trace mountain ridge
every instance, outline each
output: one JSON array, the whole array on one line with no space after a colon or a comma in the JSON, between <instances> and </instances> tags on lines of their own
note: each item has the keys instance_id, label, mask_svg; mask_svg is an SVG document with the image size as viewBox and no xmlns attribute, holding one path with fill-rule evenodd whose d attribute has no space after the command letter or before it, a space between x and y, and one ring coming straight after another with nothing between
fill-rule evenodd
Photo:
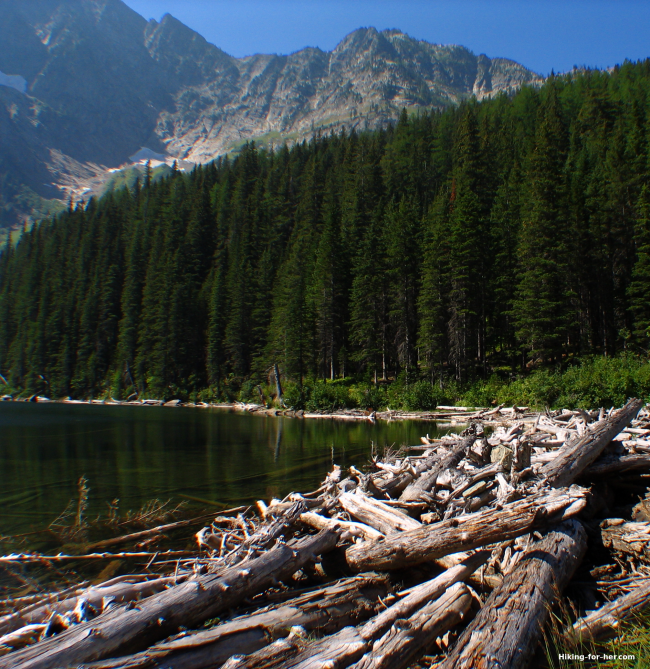
<instances>
[{"instance_id":1,"label":"mountain ridge","mask_svg":"<svg viewBox=\"0 0 650 669\"><path fill-rule=\"evenodd\" d=\"M380 128L397 119L401 109L441 108L474 96L480 99L502 91L511 92L523 84L539 84L543 79L512 60L475 55L463 46L437 45L412 38L397 29L360 28L346 36L331 52L310 46L288 55L256 54L242 58L232 57L167 13L160 21L145 19L118 0L7 0L0 5L0 147L0 226L28 219L30 210L19 203L21 191L42 199L81 197L100 188L107 169L121 166L143 147L172 159L201 163L232 151L247 140L256 139L264 145L308 138L317 130ZM13 84L25 80L25 91L5 85L8 76Z\"/></svg>"}]
</instances>

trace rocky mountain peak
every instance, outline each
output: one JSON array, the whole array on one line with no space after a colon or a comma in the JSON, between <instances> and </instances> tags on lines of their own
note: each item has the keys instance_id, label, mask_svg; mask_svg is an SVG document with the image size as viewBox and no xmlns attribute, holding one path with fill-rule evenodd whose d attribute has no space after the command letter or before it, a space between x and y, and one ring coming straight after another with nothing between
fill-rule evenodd
<instances>
[{"instance_id":1,"label":"rocky mountain peak","mask_svg":"<svg viewBox=\"0 0 650 669\"><path fill-rule=\"evenodd\" d=\"M257 55L235 59L170 15L149 23L119 0L1 0L0 13L0 135L4 138L0 147L0 222L15 221L28 214L17 196L27 188L36 198L81 196L100 182L107 169L121 166L144 147L169 161L178 159L201 163L235 150L250 138L264 146L310 138L315 131L378 128L396 120L402 109L441 108L474 95L480 98L527 83L538 84L542 79L514 61L475 55L464 47L439 45L417 40L397 29L379 31L373 27L360 28L347 35L331 52L309 47L288 55Z\"/></svg>"}]
</instances>

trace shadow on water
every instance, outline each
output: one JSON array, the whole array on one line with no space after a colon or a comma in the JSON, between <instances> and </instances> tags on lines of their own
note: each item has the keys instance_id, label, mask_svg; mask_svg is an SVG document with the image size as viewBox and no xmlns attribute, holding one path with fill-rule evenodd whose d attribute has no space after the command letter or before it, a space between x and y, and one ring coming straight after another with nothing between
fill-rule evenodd
<instances>
[{"instance_id":1,"label":"shadow on water","mask_svg":"<svg viewBox=\"0 0 650 669\"><path fill-rule=\"evenodd\" d=\"M333 462L342 466L364 466L370 459L372 442L376 451L419 443L422 433L435 434L435 424L418 422L357 422L309 419L278 418L216 410L152 407L3 403L0 409L0 534L24 532L51 522L76 495L78 477L85 475L90 485L90 515L104 514L110 501L118 498L121 510L136 509L150 499L190 500L194 503L238 504L316 488Z\"/></svg>"}]
</instances>

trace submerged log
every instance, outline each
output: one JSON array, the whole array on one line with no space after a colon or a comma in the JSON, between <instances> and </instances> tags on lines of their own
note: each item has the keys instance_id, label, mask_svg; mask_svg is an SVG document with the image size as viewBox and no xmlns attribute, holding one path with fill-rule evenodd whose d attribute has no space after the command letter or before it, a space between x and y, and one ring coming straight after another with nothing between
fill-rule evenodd
<instances>
[{"instance_id":1,"label":"submerged log","mask_svg":"<svg viewBox=\"0 0 650 669\"><path fill-rule=\"evenodd\" d=\"M595 461L614 437L627 427L643 406L643 402L638 399L632 399L622 408L614 412L611 417L605 418L590 426L582 437L566 443L553 460L542 467L540 471L541 476L545 477L550 485L557 488L567 486L574 482L579 475Z\"/></svg>"},{"instance_id":2,"label":"submerged log","mask_svg":"<svg viewBox=\"0 0 650 669\"><path fill-rule=\"evenodd\" d=\"M622 623L640 613L650 605L650 580L644 579L630 592L604 605L599 609L576 621L566 634L568 641L576 643L582 643L602 639L616 635Z\"/></svg>"},{"instance_id":3,"label":"submerged log","mask_svg":"<svg viewBox=\"0 0 650 669\"><path fill-rule=\"evenodd\" d=\"M365 574L315 589L276 606L268 607L249 615L239 617L204 631L180 636L160 643L137 655L102 661L84 666L94 669L143 669L147 668L168 669L200 669L218 666L234 655L241 653L252 653L268 645L273 640L288 636L291 627L299 626L306 630L317 630L322 634L329 634L371 616L381 607L380 599L388 594L389 587L387 577L376 574Z\"/></svg>"},{"instance_id":4,"label":"submerged log","mask_svg":"<svg viewBox=\"0 0 650 669\"><path fill-rule=\"evenodd\" d=\"M537 529L543 528L579 513L586 504L587 490L573 485L570 490L553 490L506 504L499 508L490 508L475 513L457 517L390 536L375 542L365 542L349 547L346 551L346 560L355 571L392 569L410 566L458 552L512 539Z\"/></svg>"},{"instance_id":5,"label":"submerged log","mask_svg":"<svg viewBox=\"0 0 650 669\"><path fill-rule=\"evenodd\" d=\"M333 549L338 541L338 532L326 530L314 536L309 536L290 544L279 543L259 557L230 568L219 574L202 575L141 601L136 608L119 607L108 611L92 621L78 625L61 634L0 659L0 669L52 669L63 666L72 666L139 651L172 634L177 633L180 627L196 627L205 621L238 604L245 599L264 590L276 581L290 576L320 553Z\"/></svg>"},{"instance_id":6,"label":"submerged log","mask_svg":"<svg viewBox=\"0 0 650 669\"><path fill-rule=\"evenodd\" d=\"M429 492L434 486L439 475L447 469L456 467L463 458L476 439L473 435L465 438L446 456L437 461L432 467L424 472L415 480L406 487L400 497L400 501L407 502L419 501L423 493Z\"/></svg>"},{"instance_id":7,"label":"submerged log","mask_svg":"<svg viewBox=\"0 0 650 669\"><path fill-rule=\"evenodd\" d=\"M500 669L506 667L513 669L526 666L537 645L552 604L567 584L585 554L587 546L586 532L578 521L568 521L550 531L543 539L532 546L520 560L516 567L492 593L472 623L466 628L450 654L438 669Z\"/></svg>"}]
</instances>

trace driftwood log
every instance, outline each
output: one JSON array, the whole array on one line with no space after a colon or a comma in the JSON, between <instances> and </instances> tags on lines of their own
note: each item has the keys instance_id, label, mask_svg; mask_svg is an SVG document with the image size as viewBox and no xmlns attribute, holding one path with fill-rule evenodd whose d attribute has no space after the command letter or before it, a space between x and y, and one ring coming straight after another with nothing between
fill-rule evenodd
<instances>
[{"instance_id":1,"label":"driftwood log","mask_svg":"<svg viewBox=\"0 0 650 669\"><path fill-rule=\"evenodd\" d=\"M356 544L346 550L346 560L355 571L393 569L413 565L454 553L464 551L498 542L512 539L579 513L586 504L586 490L573 485L571 489L536 494L504 505L500 508L486 510L461 516L390 536L383 540Z\"/></svg>"},{"instance_id":2,"label":"driftwood log","mask_svg":"<svg viewBox=\"0 0 650 669\"><path fill-rule=\"evenodd\" d=\"M222 669L272 669L280 667L325 667L347 666L371 650L372 642L388 632L396 622L412 615L431 600L436 600L455 584L467 578L487 560L490 552L484 551L468 557L462 562L448 569L435 578L411 589L407 595L360 627L343 629L338 633L320 640L308 641L303 629L294 628L293 633L283 640L278 641L258 651L245 656L232 657Z\"/></svg>"},{"instance_id":3,"label":"driftwood log","mask_svg":"<svg viewBox=\"0 0 650 669\"><path fill-rule=\"evenodd\" d=\"M421 523L402 512L394 509L379 501L361 494L343 493L339 497L339 504L353 517L385 535L390 535L405 531L421 528Z\"/></svg>"},{"instance_id":4,"label":"driftwood log","mask_svg":"<svg viewBox=\"0 0 650 669\"><path fill-rule=\"evenodd\" d=\"M473 598L465 583L456 583L439 598L428 603L409 618L393 625L387 633L374 644L371 651L363 656L359 661L352 665L352 669L406 669L420 653L434 642L437 637L443 634L463 620L469 611Z\"/></svg>"},{"instance_id":5,"label":"driftwood log","mask_svg":"<svg viewBox=\"0 0 650 669\"><path fill-rule=\"evenodd\" d=\"M586 532L578 521L570 520L555 528L527 551L515 568L491 594L476 617L464 631L450 654L438 669L501 669L505 667L516 669L526 666L538 643L551 606L568 582L585 554L587 546Z\"/></svg>"},{"instance_id":6,"label":"driftwood log","mask_svg":"<svg viewBox=\"0 0 650 669\"><path fill-rule=\"evenodd\" d=\"M622 519L608 519L601 523L601 535L604 546L611 550L631 555L645 562L650 562L650 522L626 522Z\"/></svg>"},{"instance_id":7,"label":"driftwood log","mask_svg":"<svg viewBox=\"0 0 650 669\"><path fill-rule=\"evenodd\" d=\"M288 636L292 627L299 626L306 630L317 630L321 634L330 634L346 626L352 625L376 613L381 606L380 600L388 594L389 584L385 576L374 574L365 574L340 581L308 592L283 603L221 624L207 630L191 634L186 633L155 645L146 651L133 656L116 658L82 666L94 669L200 669L218 666L234 655L242 653L253 653L267 646L271 641Z\"/></svg>"},{"instance_id":8,"label":"driftwood log","mask_svg":"<svg viewBox=\"0 0 650 669\"><path fill-rule=\"evenodd\" d=\"M630 592L604 605L599 609L580 619L569 630L566 635L569 642L580 643L602 639L615 635L620 629L621 624L625 621L640 613L650 605L650 580L640 581L640 585Z\"/></svg>"},{"instance_id":9,"label":"driftwood log","mask_svg":"<svg viewBox=\"0 0 650 669\"><path fill-rule=\"evenodd\" d=\"M589 426L583 436L573 441L568 441L552 461L543 466L540 473L545 477L550 485L557 488L571 485L583 471L597 459L612 439L624 429L633 419L643 406L643 401L636 399L632 399L624 407L614 412L612 416Z\"/></svg>"},{"instance_id":10,"label":"driftwood log","mask_svg":"<svg viewBox=\"0 0 650 669\"><path fill-rule=\"evenodd\" d=\"M438 461L429 469L425 471L411 483L406 488L400 496L400 501L409 502L420 501L422 493L427 493L433 488L439 475L447 469L456 467L463 458L476 439L476 436L468 436L461 441L449 454Z\"/></svg>"},{"instance_id":11,"label":"driftwood log","mask_svg":"<svg viewBox=\"0 0 650 669\"><path fill-rule=\"evenodd\" d=\"M177 633L180 627L194 627L265 589L278 579L287 578L318 555L334 548L338 540L338 532L326 530L314 536L309 536L290 544L279 543L259 557L227 569L220 574L203 575L148 598L129 610L119 607L103 614L96 619L76 626L58 635L5 657L0 657L0 669L51 669L76 665L139 651L172 634Z\"/></svg>"}]
</instances>

